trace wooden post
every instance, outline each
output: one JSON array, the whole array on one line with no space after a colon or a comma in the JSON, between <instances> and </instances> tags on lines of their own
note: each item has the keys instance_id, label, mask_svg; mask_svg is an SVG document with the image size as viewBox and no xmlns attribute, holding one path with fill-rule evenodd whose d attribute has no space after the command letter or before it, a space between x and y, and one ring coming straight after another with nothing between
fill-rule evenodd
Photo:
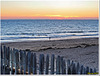
<instances>
[{"instance_id":1,"label":"wooden post","mask_svg":"<svg viewBox=\"0 0 100 76\"><path fill-rule=\"evenodd\" d=\"M62 64L63 68L62 74L66 74L66 63L64 59L63 62L63 66Z\"/></svg>"},{"instance_id":2,"label":"wooden post","mask_svg":"<svg viewBox=\"0 0 100 76\"><path fill-rule=\"evenodd\" d=\"M72 74L76 74L76 70L75 63L73 63L72 68Z\"/></svg>"},{"instance_id":3,"label":"wooden post","mask_svg":"<svg viewBox=\"0 0 100 76\"><path fill-rule=\"evenodd\" d=\"M31 69L31 62L30 64L31 60L31 52L29 50L28 55L28 74L31 74L30 67Z\"/></svg>"},{"instance_id":4,"label":"wooden post","mask_svg":"<svg viewBox=\"0 0 100 76\"><path fill-rule=\"evenodd\" d=\"M17 49L14 51L16 51L15 55L16 59L15 57L16 60L15 65L15 74L19 74L19 70L18 72L19 66L19 53Z\"/></svg>"},{"instance_id":5,"label":"wooden post","mask_svg":"<svg viewBox=\"0 0 100 76\"><path fill-rule=\"evenodd\" d=\"M11 75L12 73L12 49L9 51L11 51L10 54L10 59L11 71Z\"/></svg>"},{"instance_id":6,"label":"wooden post","mask_svg":"<svg viewBox=\"0 0 100 76\"><path fill-rule=\"evenodd\" d=\"M39 74L41 74L42 68L42 55L40 53L39 60Z\"/></svg>"},{"instance_id":7,"label":"wooden post","mask_svg":"<svg viewBox=\"0 0 100 76\"><path fill-rule=\"evenodd\" d=\"M55 55L53 54L52 53L51 60L51 74L54 74L54 60L55 62L54 58L55 60Z\"/></svg>"},{"instance_id":8,"label":"wooden post","mask_svg":"<svg viewBox=\"0 0 100 76\"><path fill-rule=\"evenodd\" d=\"M7 47L7 74L10 74L10 49L11 48Z\"/></svg>"},{"instance_id":9,"label":"wooden post","mask_svg":"<svg viewBox=\"0 0 100 76\"><path fill-rule=\"evenodd\" d=\"M20 74L23 74L23 71L22 73L24 63L22 62L24 62L23 59L23 52L24 51L20 50Z\"/></svg>"},{"instance_id":10,"label":"wooden post","mask_svg":"<svg viewBox=\"0 0 100 76\"><path fill-rule=\"evenodd\" d=\"M68 66L68 72L66 73L70 74L72 73L71 70L71 66L72 65Z\"/></svg>"},{"instance_id":11,"label":"wooden post","mask_svg":"<svg viewBox=\"0 0 100 76\"><path fill-rule=\"evenodd\" d=\"M18 63L18 74L20 74L20 53L18 49L17 51L18 57L17 55L18 59L17 57L18 61L17 59Z\"/></svg>"},{"instance_id":12,"label":"wooden post","mask_svg":"<svg viewBox=\"0 0 100 76\"><path fill-rule=\"evenodd\" d=\"M15 56L14 60L15 64L15 74L17 74L17 64L16 62L17 60L16 61L17 57L16 49L14 49Z\"/></svg>"},{"instance_id":13,"label":"wooden post","mask_svg":"<svg viewBox=\"0 0 100 76\"><path fill-rule=\"evenodd\" d=\"M77 64L76 70L76 74L80 74L80 70L79 72L80 68L79 61Z\"/></svg>"},{"instance_id":14,"label":"wooden post","mask_svg":"<svg viewBox=\"0 0 100 76\"><path fill-rule=\"evenodd\" d=\"M84 74L86 74L86 68L84 66L83 70L84 68Z\"/></svg>"},{"instance_id":15,"label":"wooden post","mask_svg":"<svg viewBox=\"0 0 100 76\"><path fill-rule=\"evenodd\" d=\"M11 51L11 74L15 74L14 73L15 68L14 70L15 66L14 68L15 65L15 53L14 49L12 50Z\"/></svg>"},{"instance_id":16,"label":"wooden post","mask_svg":"<svg viewBox=\"0 0 100 76\"><path fill-rule=\"evenodd\" d=\"M80 74L83 74L83 69L84 71L83 66L84 65L82 65L80 70Z\"/></svg>"},{"instance_id":17,"label":"wooden post","mask_svg":"<svg viewBox=\"0 0 100 76\"><path fill-rule=\"evenodd\" d=\"M90 73L89 72L89 67L86 67L86 74Z\"/></svg>"},{"instance_id":18,"label":"wooden post","mask_svg":"<svg viewBox=\"0 0 100 76\"><path fill-rule=\"evenodd\" d=\"M96 68L94 68L94 73L96 73Z\"/></svg>"},{"instance_id":19,"label":"wooden post","mask_svg":"<svg viewBox=\"0 0 100 76\"><path fill-rule=\"evenodd\" d=\"M6 68L5 66L6 73L4 74L8 74L8 56L9 58L8 53L8 48L6 46Z\"/></svg>"},{"instance_id":20,"label":"wooden post","mask_svg":"<svg viewBox=\"0 0 100 76\"><path fill-rule=\"evenodd\" d=\"M60 67L60 73L63 74L63 68L64 70L63 63L63 57L61 57L60 60L60 65L61 69Z\"/></svg>"},{"instance_id":21,"label":"wooden post","mask_svg":"<svg viewBox=\"0 0 100 76\"><path fill-rule=\"evenodd\" d=\"M26 51L26 74L28 74L28 53Z\"/></svg>"},{"instance_id":22,"label":"wooden post","mask_svg":"<svg viewBox=\"0 0 100 76\"><path fill-rule=\"evenodd\" d=\"M16 63L15 65L16 60L15 62L16 58L15 57L15 52L16 52L14 48L12 51L12 56L11 54L12 61L11 70L11 74L14 74L15 70L15 67Z\"/></svg>"},{"instance_id":23,"label":"wooden post","mask_svg":"<svg viewBox=\"0 0 100 76\"><path fill-rule=\"evenodd\" d=\"M14 58L14 74L16 74L16 66L17 68L16 63L16 50L17 49L13 48Z\"/></svg>"},{"instance_id":24,"label":"wooden post","mask_svg":"<svg viewBox=\"0 0 100 76\"><path fill-rule=\"evenodd\" d=\"M31 55L30 64L30 72L33 73L33 53L31 51Z\"/></svg>"},{"instance_id":25,"label":"wooden post","mask_svg":"<svg viewBox=\"0 0 100 76\"><path fill-rule=\"evenodd\" d=\"M33 58L33 74L37 74L37 70L36 72L37 69L36 62L36 53L34 53Z\"/></svg>"},{"instance_id":26,"label":"wooden post","mask_svg":"<svg viewBox=\"0 0 100 76\"><path fill-rule=\"evenodd\" d=\"M72 60L70 64L71 73L72 75L72 70L74 62Z\"/></svg>"},{"instance_id":27,"label":"wooden post","mask_svg":"<svg viewBox=\"0 0 100 76\"><path fill-rule=\"evenodd\" d=\"M6 70L7 62L6 55L7 57L6 52L6 47L4 45L4 74L6 74Z\"/></svg>"},{"instance_id":28,"label":"wooden post","mask_svg":"<svg viewBox=\"0 0 100 76\"><path fill-rule=\"evenodd\" d=\"M93 71L91 67L90 69L90 73L93 73Z\"/></svg>"},{"instance_id":29,"label":"wooden post","mask_svg":"<svg viewBox=\"0 0 100 76\"><path fill-rule=\"evenodd\" d=\"M44 55L42 54L40 54L39 61L39 74L43 74L44 70Z\"/></svg>"},{"instance_id":30,"label":"wooden post","mask_svg":"<svg viewBox=\"0 0 100 76\"><path fill-rule=\"evenodd\" d=\"M4 55L3 51L2 44L1 47L1 74L3 74L3 53Z\"/></svg>"},{"instance_id":31,"label":"wooden post","mask_svg":"<svg viewBox=\"0 0 100 76\"><path fill-rule=\"evenodd\" d=\"M60 57L59 55L56 59L56 74L60 74Z\"/></svg>"},{"instance_id":32,"label":"wooden post","mask_svg":"<svg viewBox=\"0 0 100 76\"><path fill-rule=\"evenodd\" d=\"M67 66L70 66L70 60L67 60Z\"/></svg>"},{"instance_id":33,"label":"wooden post","mask_svg":"<svg viewBox=\"0 0 100 76\"><path fill-rule=\"evenodd\" d=\"M42 74L44 74L44 54L42 54Z\"/></svg>"},{"instance_id":34,"label":"wooden post","mask_svg":"<svg viewBox=\"0 0 100 76\"><path fill-rule=\"evenodd\" d=\"M67 63L67 73L70 74L72 73L70 73L71 71L70 64L70 60L68 58Z\"/></svg>"},{"instance_id":35,"label":"wooden post","mask_svg":"<svg viewBox=\"0 0 100 76\"><path fill-rule=\"evenodd\" d=\"M10 47L10 64L9 62L10 66L10 75L11 73L11 68L12 62L11 64L12 60L12 56L11 58L12 50Z\"/></svg>"},{"instance_id":36,"label":"wooden post","mask_svg":"<svg viewBox=\"0 0 100 76\"><path fill-rule=\"evenodd\" d=\"M26 58L27 60L26 55L26 51L24 51L23 58L23 65L24 69L23 67L24 71L24 74L26 74L26 60L27 62Z\"/></svg>"},{"instance_id":37,"label":"wooden post","mask_svg":"<svg viewBox=\"0 0 100 76\"><path fill-rule=\"evenodd\" d=\"M45 74L48 74L49 72L49 55L47 55L46 60L46 67Z\"/></svg>"}]
</instances>

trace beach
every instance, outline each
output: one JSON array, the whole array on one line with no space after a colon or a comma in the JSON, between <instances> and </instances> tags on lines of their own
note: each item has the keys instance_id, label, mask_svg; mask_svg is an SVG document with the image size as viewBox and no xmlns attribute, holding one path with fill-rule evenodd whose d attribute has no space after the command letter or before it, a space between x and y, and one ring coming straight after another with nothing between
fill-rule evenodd
<instances>
[{"instance_id":1,"label":"beach","mask_svg":"<svg viewBox=\"0 0 100 76\"><path fill-rule=\"evenodd\" d=\"M19 49L24 50L30 49L30 50L38 55L41 54L45 54L45 55L49 54L49 55L53 54L63 56L65 60L69 59L79 63L85 66L88 66L92 68L96 68L98 71L98 64L99 60L98 62L99 52L98 54L99 50L98 46L99 46L98 38L79 38L77 39L68 39L58 40L54 40L38 41L27 41L19 42L15 42L1 43L1 45L9 46L11 48L15 48L21 50Z\"/></svg>"},{"instance_id":2,"label":"beach","mask_svg":"<svg viewBox=\"0 0 100 76\"><path fill-rule=\"evenodd\" d=\"M27 0L25 1L2 1L1 4L2 8L1 17L1 32L0 36L1 58L1 74L9 74L13 75L26 74L41 74L58 74L69 74L87 74L85 75L92 74L98 74L99 72L99 23L98 4L98 0L92 1L87 1L83 0L83 1L79 0L79 1L75 0L75 1L71 0L67 0L65 1L61 0L53 1L48 0L46 1L31 1Z\"/></svg>"}]
</instances>

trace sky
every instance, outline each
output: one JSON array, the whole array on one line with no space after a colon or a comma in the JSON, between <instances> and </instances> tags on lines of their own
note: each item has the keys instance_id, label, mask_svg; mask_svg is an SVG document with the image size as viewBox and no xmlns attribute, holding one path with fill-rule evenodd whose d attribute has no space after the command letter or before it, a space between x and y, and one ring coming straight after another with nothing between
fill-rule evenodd
<instances>
[{"instance_id":1,"label":"sky","mask_svg":"<svg viewBox=\"0 0 100 76\"><path fill-rule=\"evenodd\" d=\"M1 1L1 19L97 19L99 16L99 7L98 2L97 0L93 1L95 0L91 1L93 0L89 1L88 0L86 1L87 0L82 1L84 0L80 1L82 0L78 1L73 1L69 0L65 1L61 0L63 1L56 1L58 0L52 1L53 0L49 1L51 0L47 1Z\"/></svg>"}]
</instances>

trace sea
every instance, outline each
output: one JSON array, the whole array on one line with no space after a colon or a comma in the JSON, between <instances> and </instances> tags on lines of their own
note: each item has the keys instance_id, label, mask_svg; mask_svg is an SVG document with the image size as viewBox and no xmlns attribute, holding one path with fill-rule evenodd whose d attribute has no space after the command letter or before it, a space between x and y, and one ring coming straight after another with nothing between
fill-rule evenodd
<instances>
[{"instance_id":1,"label":"sea","mask_svg":"<svg viewBox=\"0 0 100 76\"><path fill-rule=\"evenodd\" d=\"M41 19L11 19L7 20L1 20L1 39L0 41L3 42L14 42L29 41L50 40L54 40L67 39L82 38L99 37L99 20L75 20L75 19L73 20L69 19L71 20L66 19L68 20L57 20Z\"/></svg>"}]
</instances>

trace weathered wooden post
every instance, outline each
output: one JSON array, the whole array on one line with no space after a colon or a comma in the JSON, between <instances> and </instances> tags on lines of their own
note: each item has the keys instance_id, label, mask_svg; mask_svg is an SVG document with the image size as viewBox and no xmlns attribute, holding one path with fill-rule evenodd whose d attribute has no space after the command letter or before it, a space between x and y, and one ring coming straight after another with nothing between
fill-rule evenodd
<instances>
[{"instance_id":1,"label":"weathered wooden post","mask_svg":"<svg viewBox=\"0 0 100 76\"><path fill-rule=\"evenodd\" d=\"M70 64L71 66L70 61L68 58L67 63L67 73L70 74L71 74L71 71Z\"/></svg>"},{"instance_id":2,"label":"weathered wooden post","mask_svg":"<svg viewBox=\"0 0 100 76\"><path fill-rule=\"evenodd\" d=\"M83 69L84 71L83 66L83 65L81 65L80 74L83 74Z\"/></svg>"},{"instance_id":3,"label":"weathered wooden post","mask_svg":"<svg viewBox=\"0 0 100 76\"><path fill-rule=\"evenodd\" d=\"M44 72L44 55L42 54L40 54L39 61L39 74L43 74Z\"/></svg>"},{"instance_id":4,"label":"weathered wooden post","mask_svg":"<svg viewBox=\"0 0 100 76\"><path fill-rule=\"evenodd\" d=\"M76 74L76 67L74 62L72 65L72 74Z\"/></svg>"},{"instance_id":5,"label":"weathered wooden post","mask_svg":"<svg viewBox=\"0 0 100 76\"><path fill-rule=\"evenodd\" d=\"M7 50L5 46L4 47L4 74L7 74L7 69L6 71L7 63Z\"/></svg>"},{"instance_id":6,"label":"weathered wooden post","mask_svg":"<svg viewBox=\"0 0 100 76\"><path fill-rule=\"evenodd\" d=\"M16 49L14 49L15 57L15 74L17 74L17 64L16 62L17 60L16 61L17 57Z\"/></svg>"},{"instance_id":7,"label":"weathered wooden post","mask_svg":"<svg viewBox=\"0 0 100 76\"><path fill-rule=\"evenodd\" d=\"M17 63L18 67L18 74L20 74L20 53L18 49L17 52L18 56L17 54L18 59L17 57L18 65Z\"/></svg>"},{"instance_id":8,"label":"weathered wooden post","mask_svg":"<svg viewBox=\"0 0 100 76\"><path fill-rule=\"evenodd\" d=\"M49 72L49 55L47 55L46 60L46 67L45 74L48 74Z\"/></svg>"},{"instance_id":9,"label":"weathered wooden post","mask_svg":"<svg viewBox=\"0 0 100 76\"><path fill-rule=\"evenodd\" d=\"M11 48L7 47L7 74L10 74L10 49Z\"/></svg>"},{"instance_id":10,"label":"weathered wooden post","mask_svg":"<svg viewBox=\"0 0 100 76\"><path fill-rule=\"evenodd\" d=\"M20 74L23 74L23 66L24 64L23 61L24 63L23 58L23 52L24 51L20 50Z\"/></svg>"},{"instance_id":11,"label":"weathered wooden post","mask_svg":"<svg viewBox=\"0 0 100 76\"><path fill-rule=\"evenodd\" d=\"M19 74L19 52L16 48L15 51L16 51L15 55L16 59L15 57L16 60L15 65L15 74Z\"/></svg>"},{"instance_id":12,"label":"weathered wooden post","mask_svg":"<svg viewBox=\"0 0 100 76\"><path fill-rule=\"evenodd\" d=\"M5 46L3 46L3 74L5 74Z\"/></svg>"},{"instance_id":13,"label":"weathered wooden post","mask_svg":"<svg viewBox=\"0 0 100 76\"><path fill-rule=\"evenodd\" d=\"M10 64L9 62L10 66L10 73L11 75L11 71L12 69L11 70L12 66L12 54L11 56L12 52L12 49L10 47L10 62L9 60Z\"/></svg>"},{"instance_id":14,"label":"weathered wooden post","mask_svg":"<svg viewBox=\"0 0 100 76\"><path fill-rule=\"evenodd\" d=\"M89 72L89 67L86 67L86 74L90 73Z\"/></svg>"},{"instance_id":15,"label":"weathered wooden post","mask_svg":"<svg viewBox=\"0 0 100 76\"><path fill-rule=\"evenodd\" d=\"M63 62L63 66L62 64L63 68L62 74L66 74L66 63L64 59Z\"/></svg>"},{"instance_id":16,"label":"weathered wooden post","mask_svg":"<svg viewBox=\"0 0 100 76\"><path fill-rule=\"evenodd\" d=\"M80 74L80 70L79 72L80 68L80 65L78 61L76 69L76 74Z\"/></svg>"},{"instance_id":17,"label":"weathered wooden post","mask_svg":"<svg viewBox=\"0 0 100 76\"><path fill-rule=\"evenodd\" d=\"M15 64L14 59L15 59L15 55L14 50L15 49L11 50L11 74L14 74L14 69L13 69Z\"/></svg>"},{"instance_id":18,"label":"weathered wooden post","mask_svg":"<svg viewBox=\"0 0 100 76\"><path fill-rule=\"evenodd\" d=\"M12 49L10 50L11 52L10 51L11 56L10 54L10 59L11 71L11 75L12 73Z\"/></svg>"},{"instance_id":19,"label":"weathered wooden post","mask_svg":"<svg viewBox=\"0 0 100 76\"><path fill-rule=\"evenodd\" d=\"M28 74L28 52L26 52L26 74Z\"/></svg>"},{"instance_id":20,"label":"weathered wooden post","mask_svg":"<svg viewBox=\"0 0 100 76\"><path fill-rule=\"evenodd\" d=\"M60 57L59 55L56 59L56 74L60 74Z\"/></svg>"},{"instance_id":21,"label":"weathered wooden post","mask_svg":"<svg viewBox=\"0 0 100 76\"><path fill-rule=\"evenodd\" d=\"M23 64L24 74L26 74L26 63L27 59L26 55L26 51L24 51L23 56Z\"/></svg>"},{"instance_id":22,"label":"weathered wooden post","mask_svg":"<svg viewBox=\"0 0 100 76\"><path fill-rule=\"evenodd\" d=\"M8 48L6 46L6 68L5 66L6 73L4 74L8 74Z\"/></svg>"},{"instance_id":23,"label":"weathered wooden post","mask_svg":"<svg viewBox=\"0 0 100 76\"><path fill-rule=\"evenodd\" d=\"M28 55L28 74L31 74L30 67L31 69L31 52L29 50Z\"/></svg>"},{"instance_id":24,"label":"weathered wooden post","mask_svg":"<svg viewBox=\"0 0 100 76\"><path fill-rule=\"evenodd\" d=\"M31 55L30 64L30 71L32 75L33 72L33 53L31 51Z\"/></svg>"},{"instance_id":25,"label":"weathered wooden post","mask_svg":"<svg viewBox=\"0 0 100 76\"><path fill-rule=\"evenodd\" d=\"M54 74L54 68L55 56L56 55L52 54L51 59L51 74Z\"/></svg>"},{"instance_id":26,"label":"weathered wooden post","mask_svg":"<svg viewBox=\"0 0 100 76\"><path fill-rule=\"evenodd\" d=\"M42 55L40 53L39 60L39 74L41 74L42 68Z\"/></svg>"},{"instance_id":27,"label":"weathered wooden post","mask_svg":"<svg viewBox=\"0 0 100 76\"><path fill-rule=\"evenodd\" d=\"M71 74L72 74L71 70L71 66L72 65L68 66L68 72L66 73Z\"/></svg>"},{"instance_id":28,"label":"weathered wooden post","mask_svg":"<svg viewBox=\"0 0 100 76\"><path fill-rule=\"evenodd\" d=\"M71 73L69 72L71 74L72 74L72 70L74 62L72 61L71 60L70 64L69 68L70 66L69 71L71 70Z\"/></svg>"},{"instance_id":29,"label":"weathered wooden post","mask_svg":"<svg viewBox=\"0 0 100 76\"><path fill-rule=\"evenodd\" d=\"M4 55L3 51L2 44L0 50L1 48L1 74L3 74L3 53Z\"/></svg>"},{"instance_id":30,"label":"weathered wooden post","mask_svg":"<svg viewBox=\"0 0 100 76\"><path fill-rule=\"evenodd\" d=\"M92 68L90 68L90 72L92 75L93 71Z\"/></svg>"},{"instance_id":31,"label":"weathered wooden post","mask_svg":"<svg viewBox=\"0 0 100 76\"><path fill-rule=\"evenodd\" d=\"M16 72L16 50L17 49L13 48L13 53L14 57L13 55L14 59L14 62L13 60L14 64L14 70L13 68L14 74L16 74L15 70Z\"/></svg>"},{"instance_id":32,"label":"weathered wooden post","mask_svg":"<svg viewBox=\"0 0 100 76\"><path fill-rule=\"evenodd\" d=\"M67 66L70 66L70 60L68 58L67 62Z\"/></svg>"},{"instance_id":33,"label":"weathered wooden post","mask_svg":"<svg viewBox=\"0 0 100 76\"><path fill-rule=\"evenodd\" d=\"M37 70L36 61L36 53L34 53L33 58L33 74L37 74Z\"/></svg>"},{"instance_id":34,"label":"weathered wooden post","mask_svg":"<svg viewBox=\"0 0 100 76\"><path fill-rule=\"evenodd\" d=\"M61 57L60 60L60 74L63 74L63 68L64 70L63 63L63 57Z\"/></svg>"},{"instance_id":35,"label":"weathered wooden post","mask_svg":"<svg viewBox=\"0 0 100 76\"><path fill-rule=\"evenodd\" d=\"M84 66L83 71L84 69L84 74L86 74L86 68Z\"/></svg>"},{"instance_id":36,"label":"weathered wooden post","mask_svg":"<svg viewBox=\"0 0 100 76\"><path fill-rule=\"evenodd\" d=\"M96 74L96 68L94 68L94 74Z\"/></svg>"},{"instance_id":37,"label":"weathered wooden post","mask_svg":"<svg viewBox=\"0 0 100 76\"><path fill-rule=\"evenodd\" d=\"M42 74L44 74L44 54L42 54Z\"/></svg>"}]
</instances>

